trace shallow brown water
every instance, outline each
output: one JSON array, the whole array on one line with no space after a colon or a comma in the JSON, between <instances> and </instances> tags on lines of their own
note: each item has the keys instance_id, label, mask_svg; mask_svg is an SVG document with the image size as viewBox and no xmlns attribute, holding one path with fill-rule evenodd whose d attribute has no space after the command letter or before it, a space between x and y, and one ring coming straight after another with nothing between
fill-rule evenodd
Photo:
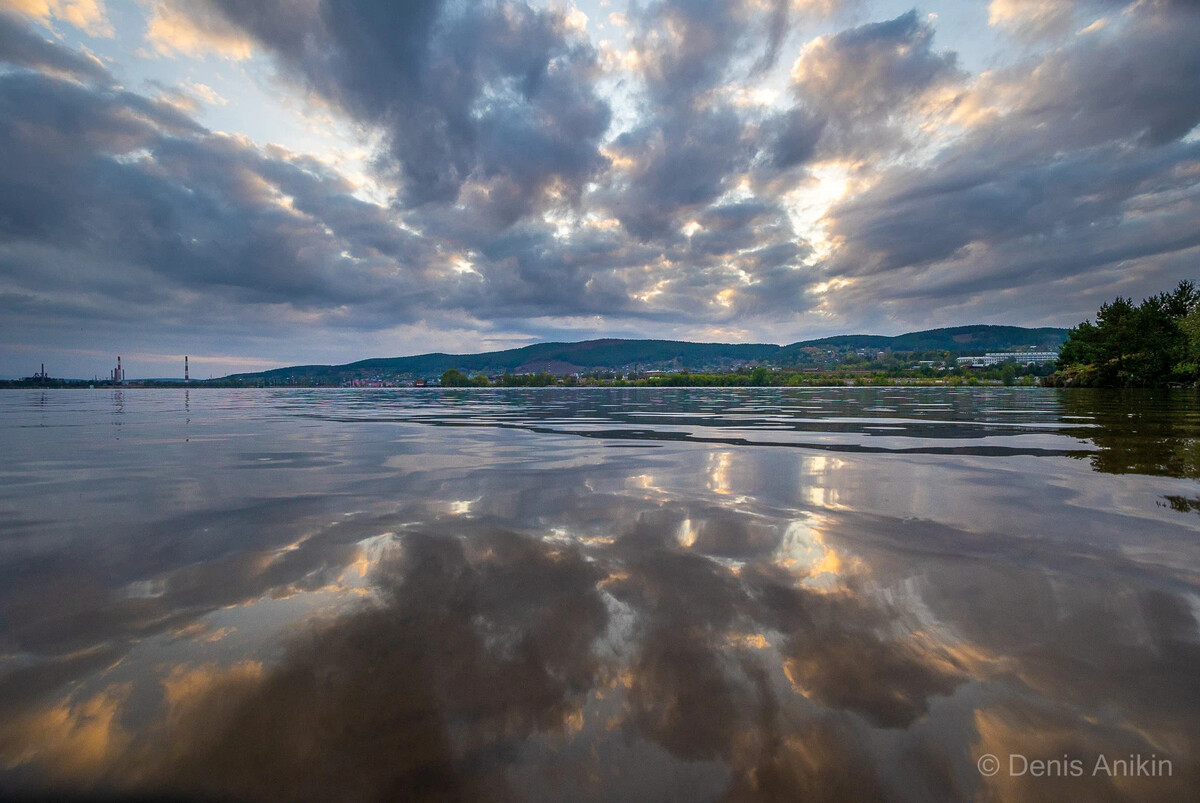
<instances>
[{"instance_id":1,"label":"shallow brown water","mask_svg":"<svg viewBox=\"0 0 1200 803\"><path fill-rule=\"evenodd\" d=\"M0 791L165 792L204 799L286 800L501 799L531 800L882 799L1190 799L1200 784L1200 404L1196 393L1107 393L1031 389L849 388L809 390L269 391L11 391L0 395Z\"/></svg>"}]
</instances>

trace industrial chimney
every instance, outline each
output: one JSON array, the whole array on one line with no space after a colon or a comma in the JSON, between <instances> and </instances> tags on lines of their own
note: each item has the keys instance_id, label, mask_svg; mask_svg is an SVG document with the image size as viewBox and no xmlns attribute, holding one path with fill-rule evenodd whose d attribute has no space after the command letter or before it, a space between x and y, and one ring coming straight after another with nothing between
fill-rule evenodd
<instances>
[{"instance_id":1,"label":"industrial chimney","mask_svg":"<svg viewBox=\"0 0 1200 803\"><path fill-rule=\"evenodd\" d=\"M189 382L188 356L185 354L185 374L184 378L185 384Z\"/></svg>"}]
</instances>

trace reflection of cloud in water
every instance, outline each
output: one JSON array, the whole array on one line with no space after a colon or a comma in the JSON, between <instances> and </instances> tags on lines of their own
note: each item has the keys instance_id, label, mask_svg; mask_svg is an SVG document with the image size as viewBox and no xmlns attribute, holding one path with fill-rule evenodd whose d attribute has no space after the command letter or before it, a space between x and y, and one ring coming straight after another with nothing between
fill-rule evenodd
<instances>
[{"instance_id":1,"label":"reflection of cloud in water","mask_svg":"<svg viewBox=\"0 0 1200 803\"><path fill-rule=\"evenodd\" d=\"M131 690L126 684L106 688L90 696L83 697L72 695L61 701L33 709L0 721L0 766L9 769L28 763L35 763L64 778L97 775L128 746L130 735L120 724L121 707Z\"/></svg>"},{"instance_id":2,"label":"reflection of cloud in water","mask_svg":"<svg viewBox=\"0 0 1200 803\"><path fill-rule=\"evenodd\" d=\"M690 518L686 518L680 523L676 537L679 544L682 548L690 548L696 543L696 533L694 529Z\"/></svg>"},{"instance_id":3,"label":"reflection of cloud in water","mask_svg":"<svg viewBox=\"0 0 1200 803\"><path fill-rule=\"evenodd\" d=\"M835 550L826 545L820 532L821 518L815 514L811 514L788 524L774 557L776 564L803 577L802 584L813 589L829 589L834 586L843 570L843 560Z\"/></svg>"},{"instance_id":4,"label":"reflection of cloud in water","mask_svg":"<svg viewBox=\"0 0 1200 803\"><path fill-rule=\"evenodd\" d=\"M10 570L0 597L14 644L0 677L0 751L11 778L57 777L77 782L267 799L571 798L940 799L1151 794L1147 786L1044 787L980 777L972 764L983 752L1157 752L1175 757L1175 784L1152 787L1157 797L1182 797L1197 781L1200 645L1194 611L1196 550L1182 535L1194 517L1149 503L1133 515L1137 485L1120 484L1121 504L1100 505L1117 478L1101 476L1086 493L1071 490L1087 465L987 458L880 458L673 444L651 453L614 452L574 439L540 439L546 458L511 459L526 433L495 434L505 459L489 456L492 433L440 431L432 442L407 427L395 443L354 436L324 457L346 475L277 466L295 485L283 502L252 500L133 527L89 559L54 553L55 582L43 589Z\"/></svg>"},{"instance_id":5,"label":"reflection of cloud in water","mask_svg":"<svg viewBox=\"0 0 1200 803\"><path fill-rule=\"evenodd\" d=\"M813 734L848 734L845 724L822 723L792 690L783 673L806 672L810 698L831 709L857 710L886 725L911 721L924 707L917 697L948 692L955 681L937 668L921 673L922 653L877 635L885 620L851 594L818 593L795 582L805 571L775 569L771 561L781 544L779 530L750 515L740 522L719 508L666 511L643 505L614 542L583 545L535 538L467 522L446 533L420 526L359 544L350 572L372 551L380 558L372 575L381 605L342 616L293 641L284 660L268 671L244 660L220 671L209 663L166 670L161 718L108 764L143 785L250 797L374 799L407 794L504 796L509 764L555 765L554 745L578 740L596 745L596 754L578 755L557 771L600 798L612 788L607 755L635 765L657 744L659 765L717 762L702 795L728 790L764 793L780 784L867 791L878 788L852 743L809 744ZM727 564L671 546L686 513L719 548L737 551L716 535L723 522L745 543L740 552L763 557L735 572ZM862 656L880 669L868 677L844 672ZM878 691L857 697L848 690L864 683ZM765 552L756 544L775 531L775 542ZM77 779L94 777L88 768L77 768Z\"/></svg>"},{"instance_id":6,"label":"reflection of cloud in water","mask_svg":"<svg viewBox=\"0 0 1200 803\"><path fill-rule=\"evenodd\" d=\"M230 717L211 746L160 770L168 785L253 797L375 799L391 796L503 796L503 765L531 734L545 730L577 729L579 711L600 667L589 646L605 627L607 613L595 590L596 572L575 552L500 532L479 532L468 541L411 534L405 537L403 564L385 566L378 576L385 607L352 615L296 643L286 659Z\"/></svg>"},{"instance_id":7,"label":"reflection of cloud in water","mask_svg":"<svg viewBox=\"0 0 1200 803\"><path fill-rule=\"evenodd\" d=\"M708 470L709 476L708 487L710 491L717 494L726 495L731 493L731 486L729 473L732 462L732 454L728 451L714 451L707 454Z\"/></svg>"}]
</instances>

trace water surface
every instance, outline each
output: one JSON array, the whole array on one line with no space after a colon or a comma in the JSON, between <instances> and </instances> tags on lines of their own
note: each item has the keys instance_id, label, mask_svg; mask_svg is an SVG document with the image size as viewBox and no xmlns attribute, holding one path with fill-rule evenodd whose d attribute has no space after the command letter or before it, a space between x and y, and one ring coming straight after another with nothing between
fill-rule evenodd
<instances>
[{"instance_id":1,"label":"water surface","mask_svg":"<svg viewBox=\"0 0 1200 803\"><path fill-rule=\"evenodd\" d=\"M536 390L12 391L0 395L0 790L150 791L245 800L556 799L1188 799L1200 785L1200 411L1196 393L1108 393L1030 389L547 389ZM1096 764L1136 756L1170 761L1170 776L1095 775ZM1067 773L1019 773L1020 761L1062 760ZM995 776L978 770L987 755L1002 761Z\"/></svg>"}]
</instances>

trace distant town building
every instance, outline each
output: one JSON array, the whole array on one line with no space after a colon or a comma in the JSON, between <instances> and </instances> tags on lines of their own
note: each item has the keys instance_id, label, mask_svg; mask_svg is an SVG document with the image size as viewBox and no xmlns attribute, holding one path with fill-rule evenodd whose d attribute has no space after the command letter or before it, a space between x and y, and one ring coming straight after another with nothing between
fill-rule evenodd
<instances>
[{"instance_id":1,"label":"distant town building","mask_svg":"<svg viewBox=\"0 0 1200 803\"><path fill-rule=\"evenodd\" d=\"M1021 365L1049 363L1057 361L1059 352L991 352L981 356L958 357L957 362L960 366L981 367L996 365L1011 359Z\"/></svg>"}]
</instances>

